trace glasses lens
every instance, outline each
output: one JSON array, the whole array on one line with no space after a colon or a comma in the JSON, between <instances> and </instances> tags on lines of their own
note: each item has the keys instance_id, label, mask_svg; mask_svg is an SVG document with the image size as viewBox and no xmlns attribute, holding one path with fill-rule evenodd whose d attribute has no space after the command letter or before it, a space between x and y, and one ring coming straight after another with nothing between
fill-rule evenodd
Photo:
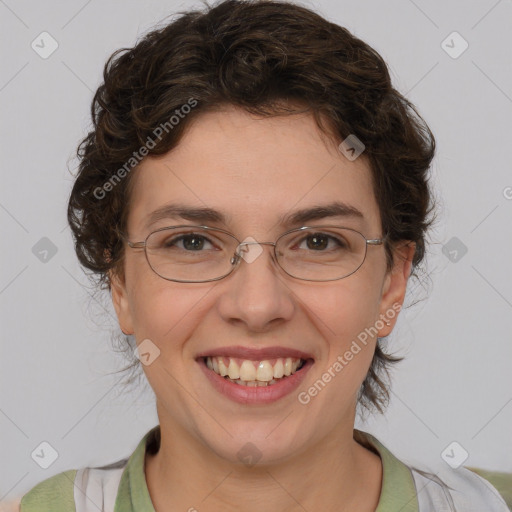
<instances>
[{"instance_id":1,"label":"glasses lens","mask_svg":"<svg viewBox=\"0 0 512 512\"><path fill-rule=\"evenodd\" d=\"M151 233L146 241L146 253L149 265L159 275L165 279L183 282L198 282L217 279L230 273L233 267L231 260L238 244L237 240L233 236L218 230L201 228L193 226L178 226L180 227L167 228Z\"/></svg>"},{"instance_id":2,"label":"glasses lens","mask_svg":"<svg viewBox=\"0 0 512 512\"><path fill-rule=\"evenodd\" d=\"M340 279L354 273L363 263L366 253L366 239L361 233L347 228L340 228L325 226L321 226L313 228L301 228L280 237L276 246L277 259L284 271L295 278L318 281L326 281Z\"/></svg>"}]
</instances>

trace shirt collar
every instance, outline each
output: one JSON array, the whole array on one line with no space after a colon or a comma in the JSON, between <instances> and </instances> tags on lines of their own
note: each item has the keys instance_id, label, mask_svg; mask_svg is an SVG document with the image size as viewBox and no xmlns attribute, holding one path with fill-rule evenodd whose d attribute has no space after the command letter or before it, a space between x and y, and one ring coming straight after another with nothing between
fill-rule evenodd
<instances>
[{"instance_id":1,"label":"shirt collar","mask_svg":"<svg viewBox=\"0 0 512 512\"><path fill-rule=\"evenodd\" d=\"M417 495L413 477L410 468L398 459L379 441L371 435L356 429L354 433L354 438L358 443L380 455L383 467L383 475L381 492L376 512L419 512ZM155 512L147 486L144 469L146 451L157 451L160 440L160 427L158 425L146 433L130 457L120 482L114 512Z\"/></svg>"},{"instance_id":2,"label":"shirt collar","mask_svg":"<svg viewBox=\"0 0 512 512\"><path fill-rule=\"evenodd\" d=\"M354 438L358 443L375 452L380 456L383 468L383 475L381 492L378 505L375 512L419 512L419 508L416 488L410 468L398 459L378 440L370 434L354 429Z\"/></svg>"}]
</instances>

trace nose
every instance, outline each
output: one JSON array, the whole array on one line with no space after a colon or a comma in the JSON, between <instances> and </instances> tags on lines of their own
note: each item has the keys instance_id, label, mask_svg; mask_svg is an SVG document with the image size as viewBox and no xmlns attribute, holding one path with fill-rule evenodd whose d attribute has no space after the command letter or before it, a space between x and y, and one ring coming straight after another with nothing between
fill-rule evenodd
<instances>
[{"instance_id":1,"label":"nose","mask_svg":"<svg viewBox=\"0 0 512 512\"><path fill-rule=\"evenodd\" d=\"M258 332L263 332L291 319L295 310L295 306L292 293L286 282L285 276L276 261L273 249L274 243L268 242L242 242L238 247L236 253L238 260L238 265L234 272L226 278L222 284L222 292L218 302L218 312L226 322L233 324L244 324L249 331Z\"/></svg>"}]
</instances>

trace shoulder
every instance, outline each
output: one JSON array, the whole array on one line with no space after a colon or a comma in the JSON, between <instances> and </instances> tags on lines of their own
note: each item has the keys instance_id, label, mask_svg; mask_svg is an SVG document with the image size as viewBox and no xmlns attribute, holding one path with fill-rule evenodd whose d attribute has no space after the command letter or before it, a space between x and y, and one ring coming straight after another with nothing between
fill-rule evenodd
<instances>
[{"instance_id":1,"label":"shoulder","mask_svg":"<svg viewBox=\"0 0 512 512\"><path fill-rule=\"evenodd\" d=\"M365 432L354 430L354 439L365 446L373 448L381 457L383 468L383 481L381 495L382 510L398 510L418 512L510 512L504 499L506 493L501 496L497 489L485 479L479 476L475 472L463 467L453 469L447 466L438 468L433 472L428 472L405 463L396 457L376 438ZM493 481L500 490L507 489L512 481L508 478L494 479ZM498 474L503 476L512 478L510 474Z\"/></svg>"},{"instance_id":2,"label":"shoulder","mask_svg":"<svg viewBox=\"0 0 512 512\"><path fill-rule=\"evenodd\" d=\"M74 491L74 481L78 470L69 470L64 472L57 474L41 482L35 486L22 497L20 501L20 512L67 512L75 510Z\"/></svg>"},{"instance_id":3,"label":"shoulder","mask_svg":"<svg viewBox=\"0 0 512 512\"><path fill-rule=\"evenodd\" d=\"M146 450L146 440L148 449L154 449L153 443L159 439L159 426L157 425L144 436L131 456L101 467L87 467L65 471L44 480L31 489L19 499L8 502L0 503L0 512L82 512L92 510L114 510L120 494L122 499L131 500L132 485L140 485L134 492L141 494L139 487L145 485L144 472L144 457ZM146 502L150 500L146 487Z\"/></svg>"},{"instance_id":4,"label":"shoulder","mask_svg":"<svg viewBox=\"0 0 512 512\"><path fill-rule=\"evenodd\" d=\"M473 467L466 468L477 474L487 481L491 483L494 488L498 491L505 501L508 507L512 509L512 472L491 471Z\"/></svg>"},{"instance_id":5,"label":"shoulder","mask_svg":"<svg viewBox=\"0 0 512 512\"><path fill-rule=\"evenodd\" d=\"M463 466L457 469L440 470L436 475L415 468L411 468L416 487L420 510L426 510L447 511L480 512L484 510L488 512L510 512L501 494L486 480Z\"/></svg>"},{"instance_id":6,"label":"shoulder","mask_svg":"<svg viewBox=\"0 0 512 512\"><path fill-rule=\"evenodd\" d=\"M107 466L92 468L88 467L75 470L66 471L53 476L39 483L23 496L19 502L18 508L11 508L16 507L16 502L10 503L11 509L0 509L0 512L79 512L91 509L88 502L97 503L98 510L103 510L102 505L107 510L113 510L121 478L128 459L123 460Z\"/></svg>"}]
</instances>

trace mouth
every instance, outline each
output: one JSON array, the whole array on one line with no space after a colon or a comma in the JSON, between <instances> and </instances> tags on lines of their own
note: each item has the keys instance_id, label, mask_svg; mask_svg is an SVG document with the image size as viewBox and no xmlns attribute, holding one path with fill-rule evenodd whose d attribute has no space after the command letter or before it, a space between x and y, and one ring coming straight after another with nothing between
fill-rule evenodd
<instances>
[{"instance_id":1,"label":"mouth","mask_svg":"<svg viewBox=\"0 0 512 512\"><path fill-rule=\"evenodd\" d=\"M306 359L301 358L283 357L271 359L260 360L254 361L254 360L220 356L208 356L203 358L204 364L212 371L218 375L231 382L238 385L252 387L263 387L275 385L280 381L289 377L302 369L306 363Z\"/></svg>"},{"instance_id":2,"label":"mouth","mask_svg":"<svg viewBox=\"0 0 512 512\"><path fill-rule=\"evenodd\" d=\"M244 404L261 404L273 402L291 393L299 386L314 363L314 359L312 355L298 350L281 347L274 347L263 349L255 349L240 346L230 347L211 352L199 354L196 359L209 381L219 393L235 401Z\"/></svg>"}]
</instances>

